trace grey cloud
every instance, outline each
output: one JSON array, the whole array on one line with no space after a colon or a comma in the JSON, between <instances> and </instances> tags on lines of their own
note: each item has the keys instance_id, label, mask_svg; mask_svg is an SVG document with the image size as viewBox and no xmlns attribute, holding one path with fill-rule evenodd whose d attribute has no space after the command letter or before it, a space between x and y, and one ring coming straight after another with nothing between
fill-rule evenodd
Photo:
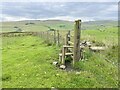
<instances>
[{"instance_id":1,"label":"grey cloud","mask_svg":"<svg viewBox=\"0 0 120 90\"><path fill-rule=\"evenodd\" d=\"M40 3L36 2L25 2L27 3L23 2L24 3L20 2L21 3L15 2L10 2L6 3L3 3L2 6L3 6L2 10L3 12L1 13L7 15L12 16L14 17L15 16L25 17L34 19L45 18L51 18L60 16L64 16L79 17L88 17L93 18L95 19L99 17L99 18L104 19L108 17L108 18L111 17L117 18L116 16L117 12L111 12L105 11L108 7L109 8L113 5L118 5L115 3L99 3L83 2L66 2L52 3L38 2ZM103 12L104 11L104 14Z\"/></svg>"}]
</instances>

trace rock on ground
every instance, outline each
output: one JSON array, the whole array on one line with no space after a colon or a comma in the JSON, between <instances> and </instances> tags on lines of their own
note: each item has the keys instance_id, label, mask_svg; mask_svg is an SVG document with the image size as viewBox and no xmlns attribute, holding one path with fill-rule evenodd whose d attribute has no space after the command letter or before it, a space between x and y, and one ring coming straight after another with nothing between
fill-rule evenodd
<instances>
[{"instance_id":1,"label":"rock on ground","mask_svg":"<svg viewBox=\"0 0 120 90\"><path fill-rule=\"evenodd\" d=\"M57 65L59 63L55 61L54 60L53 65Z\"/></svg>"},{"instance_id":2,"label":"rock on ground","mask_svg":"<svg viewBox=\"0 0 120 90\"><path fill-rule=\"evenodd\" d=\"M60 65L60 69L65 69L67 67L64 65Z\"/></svg>"}]
</instances>

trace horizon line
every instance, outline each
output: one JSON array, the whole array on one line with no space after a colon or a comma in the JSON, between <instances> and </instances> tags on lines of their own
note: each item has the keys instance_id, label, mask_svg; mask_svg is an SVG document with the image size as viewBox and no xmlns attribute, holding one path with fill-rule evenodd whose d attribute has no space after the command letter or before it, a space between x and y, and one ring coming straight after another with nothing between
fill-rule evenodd
<instances>
[{"instance_id":1,"label":"horizon line","mask_svg":"<svg viewBox=\"0 0 120 90\"><path fill-rule=\"evenodd\" d=\"M77 20L79 19L72 20L68 20L56 19L43 19L45 20L41 19L28 19L24 20L16 20L4 21L0 21L1 22L14 22L27 21L67 21L72 22L76 20ZM93 20L81 21L84 22L97 21L117 21L119 20L106 19L107 20L104 19L102 20ZM80 20L82 20L81 18Z\"/></svg>"}]
</instances>

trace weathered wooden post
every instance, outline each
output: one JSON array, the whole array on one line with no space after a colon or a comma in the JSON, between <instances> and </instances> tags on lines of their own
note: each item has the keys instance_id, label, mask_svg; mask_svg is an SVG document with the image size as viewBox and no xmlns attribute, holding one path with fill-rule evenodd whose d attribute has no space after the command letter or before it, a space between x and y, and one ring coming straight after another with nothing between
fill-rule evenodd
<instances>
[{"instance_id":1,"label":"weathered wooden post","mask_svg":"<svg viewBox=\"0 0 120 90\"><path fill-rule=\"evenodd\" d=\"M47 43L49 43L49 36L48 38L49 34L49 31L47 31Z\"/></svg>"},{"instance_id":2,"label":"weathered wooden post","mask_svg":"<svg viewBox=\"0 0 120 90\"><path fill-rule=\"evenodd\" d=\"M65 46L69 45L68 44L68 34L67 32L65 39ZM68 50L67 48L63 51L65 51L66 54Z\"/></svg>"},{"instance_id":3,"label":"weathered wooden post","mask_svg":"<svg viewBox=\"0 0 120 90\"><path fill-rule=\"evenodd\" d=\"M42 38L42 33L40 31L40 38Z\"/></svg>"},{"instance_id":4,"label":"weathered wooden post","mask_svg":"<svg viewBox=\"0 0 120 90\"><path fill-rule=\"evenodd\" d=\"M70 41L70 29L68 32L68 41ZM68 45L70 46L69 42Z\"/></svg>"},{"instance_id":5,"label":"weathered wooden post","mask_svg":"<svg viewBox=\"0 0 120 90\"><path fill-rule=\"evenodd\" d=\"M52 36L50 30L48 34L49 34L49 42L52 43Z\"/></svg>"},{"instance_id":6,"label":"weathered wooden post","mask_svg":"<svg viewBox=\"0 0 120 90\"><path fill-rule=\"evenodd\" d=\"M40 32L40 36L42 39L42 32Z\"/></svg>"},{"instance_id":7,"label":"weathered wooden post","mask_svg":"<svg viewBox=\"0 0 120 90\"><path fill-rule=\"evenodd\" d=\"M66 47L63 46L62 51L62 62L61 62L63 66L65 63L65 55Z\"/></svg>"},{"instance_id":8,"label":"weathered wooden post","mask_svg":"<svg viewBox=\"0 0 120 90\"><path fill-rule=\"evenodd\" d=\"M65 39L65 45L68 45L68 34L67 32Z\"/></svg>"},{"instance_id":9,"label":"weathered wooden post","mask_svg":"<svg viewBox=\"0 0 120 90\"><path fill-rule=\"evenodd\" d=\"M42 37L44 40L44 32L42 32Z\"/></svg>"},{"instance_id":10,"label":"weathered wooden post","mask_svg":"<svg viewBox=\"0 0 120 90\"><path fill-rule=\"evenodd\" d=\"M56 30L54 30L54 45L56 42Z\"/></svg>"},{"instance_id":11,"label":"weathered wooden post","mask_svg":"<svg viewBox=\"0 0 120 90\"><path fill-rule=\"evenodd\" d=\"M47 43L47 37L48 39L47 34L47 32L45 32L44 35L45 37L44 38Z\"/></svg>"},{"instance_id":12,"label":"weathered wooden post","mask_svg":"<svg viewBox=\"0 0 120 90\"><path fill-rule=\"evenodd\" d=\"M45 40L46 39L45 30L43 33L43 39Z\"/></svg>"},{"instance_id":13,"label":"weathered wooden post","mask_svg":"<svg viewBox=\"0 0 120 90\"><path fill-rule=\"evenodd\" d=\"M74 34L74 42L73 55L73 67L74 65L78 60L79 62L80 56L80 38L81 24L81 20L76 20L78 21L75 21Z\"/></svg>"},{"instance_id":14,"label":"weathered wooden post","mask_svg":"<svg viewBox=\"0 0 120 90\"><path fill-rule=\"evenodd\" d=\"M57 43L58 47L60 43L59 41L60 37L59 34L59 30L57 30Z\"/></svg>"}]
</instances>

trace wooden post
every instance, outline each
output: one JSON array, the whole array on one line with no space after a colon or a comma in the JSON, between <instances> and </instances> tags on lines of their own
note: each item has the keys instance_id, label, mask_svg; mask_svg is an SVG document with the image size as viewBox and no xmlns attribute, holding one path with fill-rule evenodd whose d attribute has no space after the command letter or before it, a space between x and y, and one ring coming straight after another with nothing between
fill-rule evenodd
<instances>
[{"instance_id":1,"label":"wooden post","mask_svg":"<svg viewBox=\"0 0 120 90\"><path fill-rule=\"evenodd\" d=\"M70 29L68 32L68 42L71 40L70 39ZM68 52L71 52L69 51L71 50L67 49ZM70 45L70 44L69 42L68 45L69 47Z\"/></svg>"},{"instance_id":2,"label":"wooden post","mask_svg":"<svg viewBox=\"0 0 120 90\"><path fill-rule=\"evenodd\" d=\"M40 32L40 36L42 39L42 32Z\"/></svg>"},{"instance_id":3,"label":"wooden post","mask_svg":"<svg viewBox=\"0 0 120 90\"><path fill-rule=\"evenodd\" d=\"M66 49L63 45L62 52L62 62L61 62L64 66L65 62L65 49Z\"/></svg>"},{"instance_id":4,"label":"wooden post","mask_svg":"<svg viewBox=\"0 0 120 90\"><path fill-rule=\"evenodd\" d=\"M42 38L44 39L44 31L42 34Z\"/></svg>"},{"instance_id":5,"label":"wooden post","mask_svg":"<svg viewBox=\"0 0 120 90\"><path fill-rule=\"evenodd\" d=\"M74 34L74 42L73 55L73 67L75 63L75 62L79 61L80 57L80 36L81 24L81 20L76 20L78 21L75 21Z\"/></svg>"},{"instance_id":6,"label":"wooden post","mask_svg":"<svg viewBox=\"0 0 120 90\"><path fill-rule=\"evenodd\" d=\"M57 43L58 47L60 42L59 41L60 36L59 38L59 30L57 30Z\"/></svg>"},{"instance_id":7,"label":"wooden post","mask_svg":"<svg viewBox=\"0 0 120 90\"><path fill-rule=\"evenodd\" d=\"M49 31L47 31L47 43L49 43L49 39L48 35Z\"/></svg>"},{"instance_id":8,"label":"wooden post","mask_svg":"<svg viewBox=\"0 0 120 90\"><path fill-rule=\"evenodd\" d=\"M48 31L49 33L49 42L52 43L52 36L50 31Z\"/></svg>"},{"instance_id":9,"label":"wooden post","mask_svg":"<svg viewBox=\"0 0 120 90\"><path fill-rule=\"evenodd\" d=\"M54 30L54 45L56 42L56 30Z\"/></svg>"},{"instance_id":10,"label":"wooden post","mask_svg":"<svg viewBox=\"0 0 120 90\"><path fill-rule=\"evenodd\" d=\"M59 35L59 41L61 45L62 43L62 39L60 33Z\"/></svg>"},{"instance_id":11,"label":"wooden post","mask_svg":"<svg viewBox=\"0 0 120 90\"><path fill-rule=\"evenodd\" d=\"M50 40L52 44L54 40L53 39L53 35L50 31L50 38L51 36Z\"/></svg>"},{"instance_id":12,"label":"wooden post","mask_svg":"<svg viewBox=\"0 0 120 90\"><path fill-rule=\"evenodd\" d=\"M42 37L42 31L41 33L41 39Z\"/></svg>"},{"instance_id":13,"label":"wooden post","mask_svg":"<svg viewBox=\"0 0 120 90\"><path fill-rule=\"evenodd\" d=\"M70 29L68 32L68 41L70 41ZM69 44L68 44L69 46L71 45Z\"/></svg>"},{"instance_id":14,"label":"wooden post","mask_svg":"<svg viewBox=\"0 0 120 90\"><path fill-rule=\"evenodd\" d=\"M43 35L43 32L41 32L41 39Z\"/></svg>"},{"instance_id":15,"label":"wooden post","mask_svg":"<svg viewBox=\"0 0 120 90\"><path fill-rule=\"evenodd\" d=\"M44 34L45 38L44 36L46 43L47 41L47 32L45 32Z\"/></svg>"},{"instance_id":16,"label":"wooden post","mask_svg":"<svg viewBox=\"0 0 120 90\"><path fill-rule=\"evenodd\" d=\"M65 40L65 44L67 47L68 43L68 34L66 34ZM66 47L65 52L66 54L68 50L68 49Z\"/></svg>"},{"instance_id":17,"label":"wooden post","mask_svg":"<svg viewBox=\"0 0 120 90\"><path fill-rule=\"evenodd\" d=\"M65 45L68 45L68 34L66 34L65 41Z\"/></svg>"}]
</instances>

